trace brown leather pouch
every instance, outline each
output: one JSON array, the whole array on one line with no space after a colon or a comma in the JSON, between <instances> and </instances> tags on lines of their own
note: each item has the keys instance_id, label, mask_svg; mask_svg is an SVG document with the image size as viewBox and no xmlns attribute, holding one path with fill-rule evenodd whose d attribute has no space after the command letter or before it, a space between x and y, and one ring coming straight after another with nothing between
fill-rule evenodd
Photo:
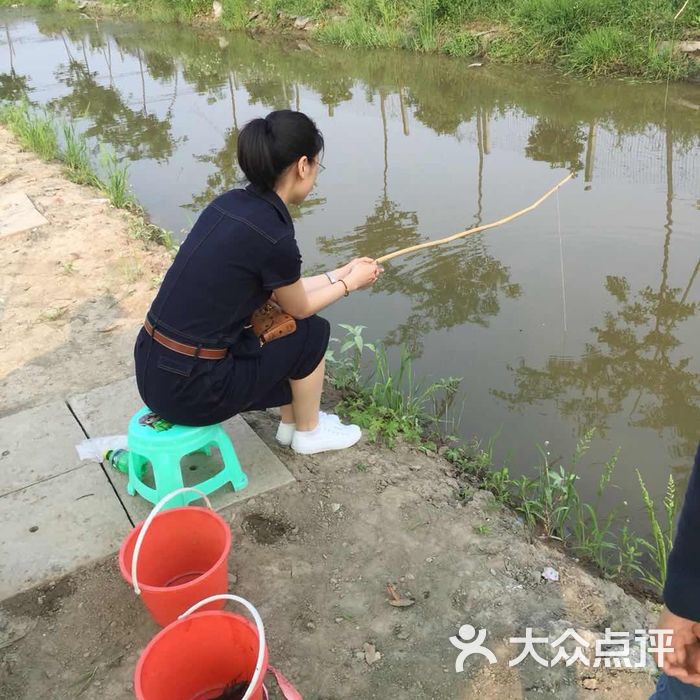
<instances>
[{"instance_id":1,"label":"brown leather pouch","mask_svg":"<svg viewBox=\"0 0 700 700\"><path fill-rule=\"evenodd\" d=\"M285 312L275 302L269 301L255 311L251 317L250 326L262 345L273 340L280 338L295 332L296 328L296 323L294 318Z\"/></svg>"}]
</instances>

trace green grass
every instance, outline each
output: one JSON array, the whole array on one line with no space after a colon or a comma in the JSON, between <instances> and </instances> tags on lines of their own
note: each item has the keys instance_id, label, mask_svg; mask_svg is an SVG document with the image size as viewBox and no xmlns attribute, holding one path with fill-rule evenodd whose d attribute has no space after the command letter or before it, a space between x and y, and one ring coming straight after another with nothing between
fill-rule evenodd
<instances>
[{"instance_id":1,"label":"green grass","mask_svg":"<svg viewBox=\"0 0 700 700\"><path fill-rule=\"evenodd\" d=\"M687 35L692 37L700 28L700 0L691 0L683 13L675 20L683 0L221 0L223 9L221 22L226 28L239 29L254 27L285 31L291 28L295 16L308 16L314 20L313 35L323 41L347 47L408 49L423 52L440 52L456 57L484 56L502 62L544 62L558 65L566 71L587 76L633 76L652 80L687 77L699 73L698 65L680 53L667 48ZM212 15L210 0L106 0L103 10L161 21L193 22ZM71 6L67 0L25 0L26 4L44 6ZM0 0L0 5L14 4L14 0Z\"/></svg>"},{"instance_id":2,"label":"green grass","mask_svg":"<svg viewBox=\"0 0 700 700\"><path fill-rule=\"evenodd\" d=\"M449 418L450 411L461 379L452 378L440 379L431 383L417 381L410 353L403 347L396 371L392 370L386 349L381 345L365 343L362 337L363 326L340 325L347 332L336 355L335 350L330 350L325 357L334 386L343 392L344 397L338 408L339 412L353 422L366 429L371 439L380 440L392 446L399 437L411 442L420 443L426 448L433 447ZM370 351L373 361L373 368L368 379L364 379L361 363L364 350Z\"/></svg>"},{"instance_id":3,"label":"green grass","mask_svg":"<svg viewBox=\"0 0 700 700\"><path fill-rule=\"evenodd\" d=\"M137 216L132 223L131 236L146 243L161 245L173 253L176 249L172 235L167 231L149 222L143 210L133 197L128 180L128 165L122 162L113 150L101 147L99 161L104 177L100 178L93 166L90 156L90 149L84 135L77 132L73 125L62 122L49 113L36 111L25 101L0 104L0 123L8 127L23 147L34 152L44 160L58 160L63 163L65 176L76 183L96 187L105 192L114 207L128 209ZM65 275L73 272L72 263L67 263L64 269ZM62 143L59 142L59 132L62 136Z\"/></svg>"},{"instance_id":4,"label":"green grass","mask_svg":"<svg viewBox=\"0 0 700 700\"><path fill-rule=\"evenodd\" d=\"M100 182L92 167L87 141L84 135L77 133L73 125L69 124L63 124L63 144L62 159L66 168L68 177L73 181L79 184L95 186L100 186Z\"/></svg>"},{"instance_id":5,"label":"green grass","mask_svg":"<svg viewBox=\"0 0 700 700\"><path fill-rule=\"evenodd\" d=\"M119 157L113 150L107 149L102 149L100 156L100 161L106 177L102 180L103 187L113 205L118 208L125 208L134 206L135 202L130 190L128 178L128 165L121 163Z\"/></svg>"},{"instance_id":6,"label":"green grass","mask_svg":"<svg viewBox=\"0 0 700 700\"><path fill-rule=\"evenodd\" d=\"M0 122L6 124L15 135L22 146L37 153L43 160L54 160L59 156L58 140L53 120L46 112L34 112L30 111L26 102L6 105L0 106Z\"/></svg>"}]
</instances>

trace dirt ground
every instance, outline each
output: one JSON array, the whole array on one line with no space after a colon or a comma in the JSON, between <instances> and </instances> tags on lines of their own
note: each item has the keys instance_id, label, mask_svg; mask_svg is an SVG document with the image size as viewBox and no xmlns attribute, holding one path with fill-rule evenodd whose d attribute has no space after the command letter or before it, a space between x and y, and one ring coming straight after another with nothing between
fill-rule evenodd
<instances>
[{"instance_id":1,"label":"dirt ground","mask_svg":"<svg viewBox=\"0 0 700 700\"><path fill-rule=\"evenodd\" d=\"M592 576L561 552L530 536L514 514L498 505L490 493L469 487L465 499L448 463L402 444L392 450L365 442L352 450L309 457L297 456L273 443L274 419L269 413L252 413L245 417L298 479L294 484L224 510L234 535L231 558L232 591L254 602L266 623L271 661L284 672L308 700L362 698L486 700L508 698L647 700L654 685L650 672L558 664L547 669L530 659L511 669L508 664L523 648L508 641L531 627L534 635L552 640L573 627L590 643L608 627L621 632L653 626L654 617L649 609L611 583ZM43 164L16 148L5 131L0 130L0 174L9 169L16 173L4 187L25 191L50 222L34 232L1 239L2 279L2 413L6 413L109 382L129 374L133 335L153 294L152 281L167 265L166 255L129 239L127 216L108 207L94 191L65 182L57 166ZM0 603L0 700L126 700L133 697L133 671L140 652L157 630L138 600L119 576L115 555L100 564ZM454 670L458 652L449 641L465 623L488 631L485 644L499 659L491 666L481 657L469 657L461 674ZM386 586L391 581L411 606L392 607ZM559 582L543 580L542 572L547 565L559 571ZM66 307L60 318L46 320L46 310ZM142 271L138 277L124 273L131 261ZM73 260L74 266L65 274L63 263Z\"/></svg>"},{"instance_id":2,"label":"dirt ground","mask_svg":"<svg viewBox=\"0 0 700 700\"><path fill-rule=\"evenodd\" d=\"M20 149L11 134L0 125L0 195L24 191L36 207L48 220L48 225L0 238L0 387L0 416L128 376L135 333L171 257L162 247L149 248L129 235L129 227L137 218L111 206L100 191L67 181L57 163L45 163Z\"/></svg>"}]
</instances>

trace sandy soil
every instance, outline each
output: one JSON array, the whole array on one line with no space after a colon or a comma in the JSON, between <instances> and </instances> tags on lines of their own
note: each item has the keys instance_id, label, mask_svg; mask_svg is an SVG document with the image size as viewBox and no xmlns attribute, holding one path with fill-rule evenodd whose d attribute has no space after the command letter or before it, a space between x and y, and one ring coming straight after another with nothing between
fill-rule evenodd
<instances>
[{"instance_id":1,"label":"sandy soil","mask_svg":"<svg viewBox=\"0 0 700 700\"><path fill-rule=\"evenodd\" d=\"M654 618L646 607L613 584L587 574L576 562L538 540L533 541L513 513L498 505L490 493L467 486L465 499L448 463L401 444L392 450L366 443L341 453L302 458L274 445L274 418L263 412L245 417L294 474L297 483L227 509L234 543L230 561L233 591L250 599L261 611L268 630L271 661L283 670L308 700L352 698L473 699L525 698L647 700L654 684L649 672L562 665L546 668L530 660L510 669L508 663L522 648L509 642L529 628L552 641L570 627L591 641L608 627L620 632L650 627ZM152 281L167 265L167 254L128 239L128 216L107 206L94 191L65 182L57 165L46 165L21 152L0 129L0 168L16 172L5 187L25 191L51 223L35 231L0 240L2 279L2 412L6 413L117 379L130 371L131 341L153 293ZM0 603L0 700L126 700L133 697L132 677L139 653L157 629L118 573L115 556L98 565ZM455 671L456 650L448 640L466 623L488 631L486 644L500 660L490 667L481 657L468 658L463 674ZM389 605L388 581L414 604L400 608ZM560 582L545 581L540 574L547 565L559 571ZM53 321L46 317L49 309L64 309ZM141 274L129 274L132 264Z\"/></svg>"},{"instance_id":2,"label":"sandy soil","mask_svg":"<svg viewBox=\"0 0 700 700\"><path fill-rule=\"evenodd\" d=\"M0 193L24 192L50 223L32 230L0 238L0 356L0 416L128 376L134 337L171 257L164 248L148 247L128 234L136 216L112 207L101 192L66 181L59 164L44 163L32 154L21 151L7 130L0 126Z\"/></svg>"}]
</instances>

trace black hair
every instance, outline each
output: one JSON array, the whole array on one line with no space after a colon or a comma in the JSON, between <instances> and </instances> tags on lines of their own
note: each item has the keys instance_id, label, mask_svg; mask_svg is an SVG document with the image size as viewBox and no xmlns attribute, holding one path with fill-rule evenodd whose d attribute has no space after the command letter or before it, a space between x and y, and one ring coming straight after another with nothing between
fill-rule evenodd
<instances>
[{"instance_id":1,"label":"black hair","mask_svg":"<svg viewBox=\"0 0 700 700\"><path fill-rule=\"evenodd\" d=\"M246 124L239 134L237 145L237 156L240 166L250 183L264 190L272 190L281 174L293 163L303 156L311 160L317 157L324 145L323 135L311 118L301 112L289 110L272 111L264 118L256 118Z\"/></svg>"}]
</instances>

